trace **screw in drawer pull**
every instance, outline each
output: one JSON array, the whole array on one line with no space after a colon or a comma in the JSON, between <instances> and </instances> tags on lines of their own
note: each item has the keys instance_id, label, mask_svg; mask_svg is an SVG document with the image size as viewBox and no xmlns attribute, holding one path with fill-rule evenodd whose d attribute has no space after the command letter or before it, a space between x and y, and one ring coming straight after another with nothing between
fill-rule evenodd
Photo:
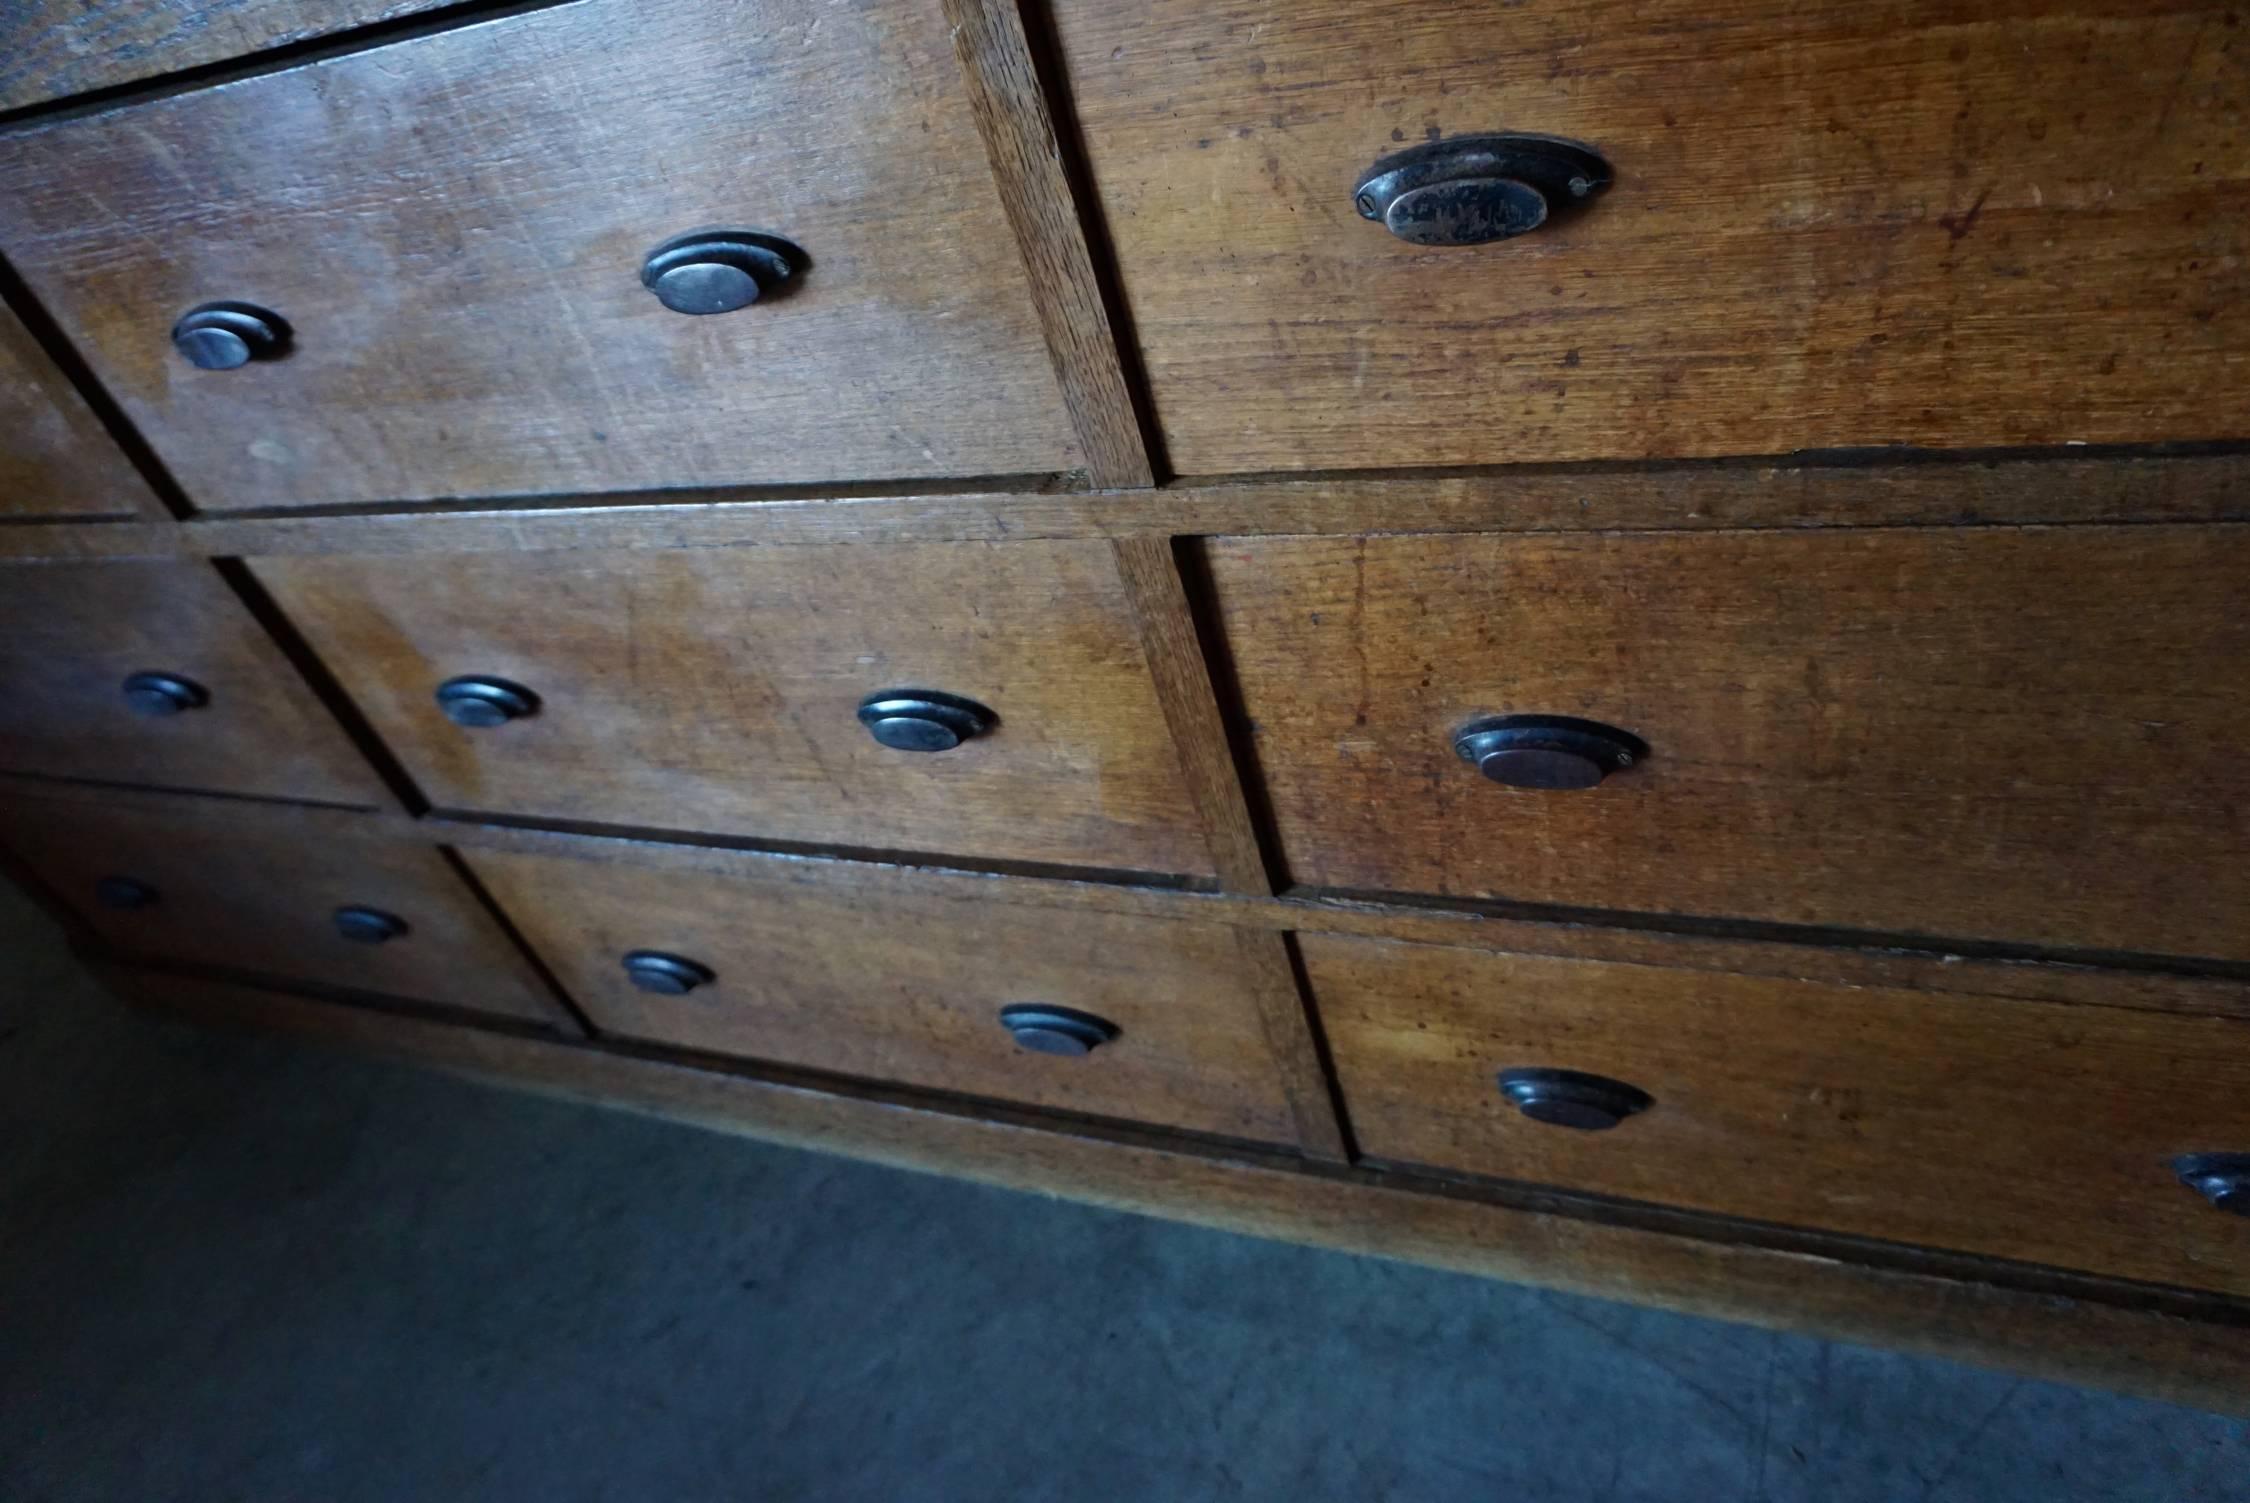
<instances>
[{"instance_id":1,"label":"screw in drawer pull","mask_svg":"<svg viewBox=\"0 0 2250 1503\"><path fill-rule=\"evenodd\" d=\"M892 749L916 752L939 752L953 749L966 740L990 731L998 719L988 708L966 698L933 691L894 689L869 695L858 707L858 718L879 744Z\"/></svg>"},{"instance_id":2,"label":"screw in drawer pull","mask_svg":"<svg viewBox=\"0 0 2250 1503\"><path fill-rule=\"evenodd\" d=\"M2175 1160L2173 1166L2181 1182L2203 1196L2214 1208L2237 1215L2250 1216L2250 1153L2207 1153L2186 1155Z\"/></svg>"},{"instance_id":3,"label":"screw in drawer pull","mask_svg":"<svg viewBox=\"0 0 2250 1503\"><path fill-rule=\"evenodd\" d=\"M782 290L809 266L802 248L783 238L755 231L734 229L702 229L669 238L647 254L641 272L642 283L667 309L692 316L731 312Z\"/></svg>"},{"instance_id":4,"label":"screw in drawer pull","mask_svg":"<svg viewBox=\"0 0 2250 1503\"><path fill-rule=\"evenodd\" d=\"M622 956L623 968L632 985L641 991L664 996L683 996L702 986L715 982L716 974L712 969L693 960L672 954L650 950L635 950Z\"/></svg>"},{"instance_id":5,"label":"screw in drawer pull","mask_svg":"<svg viewBox=\"0 0 2250 1503\"><path fill-rule=\"evenodd\" d=\"M151 718L172 716L207 705L210 700L209 692L195 681L179 675L155 671L141 671L130 674L123 681L121 689L128 706L134 714Z\"/></svg>"},{"instance_id":6,"label":"screw in drawer pull","mask_svg":"<svg viewBox=\"0 0 2250 1503\"><path fill-rule=\"evenodd\" d=\"M1098 1016L1066 1008L1042 1004L1018 1004L1001 1008L998 1018L1019 1047L1030 1051L1059 1056L1083 1056L1121 1036L1119 1027Z\"/></svg>"},{"instance_id":7,"label":"screw in drawer pull","mask_svg":"<svg viewBox=\"0 0 2250 1503\"><path fill-rule=\"evenodd\" d=\"M435 692L436 702L450 721L465 728L489 728L536 714L540 706L539 697L528 688L501 678L471 675L452 678L438 686Z\"/></svg>"},{"instance_id":8,"label":"screw in drawer pull","mask_svg":"<svg viewBox=\"0 0 2250 1503\"><path fill-rule=\"evenodd\" d=\"M287 353L291 335L289 324L277 314L249 303L225 301L201 304L185 313L171 330L171 340L178 352L198 369L213 371L232 370L254 361L277 360Z\"/></svg>"},{"instance_id":9,"label":"screw in drawer pull","mask_svg":"<svg viewBox=\"0 0 2250 1503\"><path fill-rule=\"evenodd\" d=\"M1542 1068L1514 1068L1500 1072L1496 1080L1503 1097L1524 1116L1540 1123L1588 1131L1608 1130L1655 1104L1651 1096L1631 1085L1602 1076L1564 1069Z\"/></svg>"},{"instance_id":10,"label":"screw in drawer pull","mask_svg":"<svg viewBox=\"0 0 2250 1503\"><path fill-rule=\"evenodd\" d=\"M409 925L400 917L382 910L362 905L346 905L335 910L332 916L335 929L341 938L354 943L378 945L409 933Z\"/></svg>"},{"instance_id":11,"label":"screw in drawer pull","mask_svg":"<svg viewBox=\"0 0 2250 1503\"><path fill-rule=\"evenodd\" d=\"M98 879L94 886L95 899L105 908L120 911L133 911L144 910L157 904L160 896L156 888L138 879L122 875L109 875Z\"/></svg>"},{"instance_id":12,"label":"screw in drawer pull","mask_svg":"<svg viewBox=\"0 0 2250 1503\"><path fill-rule=\"evenodd\" d=\"M1649 748L1635 736L1600 723L1568 717L1537 715L1507 715L1481 718L1461 727L1454 735L1454 751L1492 781L1511 787L1540 790L1574 790L1595 787L1611 774L1632 766L1647 757Z\"/></svg>"},{"instance_id":13,"label":"screw in drawer pull","mask_svg":"<svg viewBox=\"0 0 2250 1503\"><path fill-rule=\"evenodd\" d=\"M1483 134L1423 143L1379 159L1354 186L1354 208L1364 218L1382 224L1397 237L1420 246L1467 246L1509 238L1540 228L1556 210L1586 203L1609 186L1614 177L1608 162L1590 147L1558 138L1532 134Z\"/></svg>"}]
</instances>

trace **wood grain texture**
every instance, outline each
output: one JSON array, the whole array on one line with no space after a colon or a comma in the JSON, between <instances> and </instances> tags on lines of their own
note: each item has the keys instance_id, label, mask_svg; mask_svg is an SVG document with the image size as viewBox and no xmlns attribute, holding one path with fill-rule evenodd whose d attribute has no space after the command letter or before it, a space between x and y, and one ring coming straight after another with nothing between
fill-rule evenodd
<instances>
[{"instance_id":1,"label":"wood grain texture","mask_svg":"<svg viewBox=\"0 0 2250 1503\"><path fill-rule=\"evenodd\" d=\"M0 435L0 518L156 518L164 515L160 503L64 374L49 359L14 313L0 306ZM0 54L6 50L4 27L0 27Z\"/></svg>"},{"instance_id":2,"label":"wood grain texture","mask_svg":"<svg viewBox=\"0 0 2250 1503\"><path fill-rule=\"evenodd\" d=\"M567 554L257 560L254 567L434 805L448 809L866 848L1208 876L1213 869L1110 549L1092 542L895 549L710 550L589 557ZM999 717L995 729L946 753L917 754L880 747L855 717L865 694L901 688L934 689L976 699ZM545 701L539 715L488 731L465 731L442 718L431 693L447 677L492 674L529 686Z\"/></svg>"},{"instance_id":3,"label":"wood grain texture","mask_svg":"<svg viewBox=\"0 0 2250 1503\"><path fill-rule=\"evenodd\" d=\"M1049 1131L1029 1123L979 1120L927 1105L854 1097L698 1066L302 1002L287 996L105 967L104 977L139 1002L215 1025L275 1029L577 1101L593 1102L737 1134L1275 1239L1302 1242L1751 1324L1910 1350L2227 1412L2250 1412L2250 1348L2237 1321L2057 1295L1984 1276L1944 1275L1734 1241L1725 1225L1650 1230L1453 1192L1365 1170L1308 1172L1305 1162L1229 1149L1224 1155L1125 1132Z\"/></svg>"},{"instance_id":4,"label":"wood grain texture","mask_svg":"<svg viewBox=\"0 0 2250 1503\"><path fill-rule=\"evenodd\" d=\"M906 1084L1270 1142L1295 1143L1298 1126L1263 1024L1259 977L1229 928L952 900L935 894L829 892L616 865L478 852L469 861L601 1032ZM1098 1015L1120 1028L1119 1037L1081 1057L1048 1056L1018 1048L998 1019L1000 1008L1042 1002ZM621 957L640 948L684 956L711 968L717 980L682 997L653 996L629 984Z\"/></svg>"},{"instance_id":5,"label":"wood grain texture","mask_svg":"<svg viewBox=\"0 0 2250 1503\"><path fill-rule=\"evenodd\" d=\"M1357 1139L1368 1156L2241 1295L2250 1292L2250 1221L2215 1210L2176 1179L2175 1156L2250 1145L2250 1024L1856 989L1305 935L1300 940ZM1628 1082L1656 1103L1608 1132L1575 1131L1523 1118L1498 1093L1496 1072L1515 1067L1569 1068Z\"/></svg>"},{"instance_id":6,"label":"wood grain texture","mask_svg":"<svg viewBox=\"0 0 2250 1503\"><path fill-rule=\"evenodd\" d=\"M2250 426L2250 141L2242 108L2249 55L2231 7L2208 0L2132 4L1902 0L1842 7L1785 0L1532 0L1497 11L1481 0L1378 6L1352 0L1057 1L1056 24L1169 459L1180 473L1749 453L1854 445L1976 446L2241 437ZM1426 138L1511 130L1579 137L1608 155L1618 180L1587 212L1513 241L1465 250L1408 246L1353 212L1351 186L1377 158Z\"/></svg>"},{"instance_id":7,"label":"wood grain texture","mask_svg":"<svg viewBox=\"0 0 2250 1503\"><path fill-rule=\"evenodd\" d=\"M1485 897L1655 914L1700 915L2099 951L2250 958L2250 783L2238 751L2250 738L2250 625L2238 582L2250 576L2250 528L2171 528L1213 541L1208 551L1226 634L1290 875L1315 887ZM1491 785L1451 751L1453 730L1477 716L1513 713L1576 715L1629 730L1653 749L1640 765L1587 792L1541 794Z\"/></svg>"},{"instance_id":8,"label":"wood grain texture","mask_svg":"<svg viewBox=\"0 0 2250 1503\"><path fill-rule=\"evenodd\" d=\"M233 970L446 1006L554 1026L560 1011L520 952L434 847L374 842L282 842L248 833L169 825L137 815L77 811L62 819L50 808L12 801L0 807L0 838L103 943L126 954ZM338 935L332 914L346 904L374 907L406 921L406 933L379 944L352 942ZM152 906L126 912L105 907L94 897L97 882L119 874L150 885L159 896Z\"/></svg>"},{"instance_id":9,"label":"wood grain texture","mask_svg":"<svg viewBox=\"0 0 2250 1503\"><path fill-rule=\"evenodd\" d=\"M216 511L536 492L1056 471L1080 464L944 29L934 9L887 0L753 0L726 8L722 46L702 0L586 0L0 136L0 244L201 508ZM718 317L666 311L638 280L645 253L680 231L727 222L784 234L813 262L794 291ZM166 338L182 310L210 299L244 299L278 311L296 330L290 357L219 373L191 369Z\"/></svg>"},{"instance_id":10,"label":"wood grain texture","mask_svg":"<svg viewBox=\"0 0 2250 1503\"><path fill-rule=\"evenodd\" d=\"M1117 342L1096 276L1074 190L1065 172L1046 94L1028 46L1018 0L944 0L944 11L965 79L967 96L986 146L999 199L1017 240L1053 366L1092 483L1103 488L1149 486L1154 478L1138 412L1120 362Z\"/></svg>"},{"instance_id":11,"label":"wood grain texture","mask_svg":"<svg viewBox=\"0 0 2250 1503\"><path fill-rule=\"evenodd\" d=\"M389 802L389 794L303 681L208 562L184 561L9 566L0 573L0 717L0 770L257 796L371 806ZM169 718L134 715L120 692L125 676L143 669L181 674L207 690L209 703Z\"/></svg>"},{"instance_id":12,"label":"wood grain texture","mask_svg":"<svg viewBox=\"0 0 2250 1503\"><path fill-rule=\"evenodd\" d=\"M1255 993L1265 1031L1297 1128L1297 1141L1310 1157L1339 1164L1350 1162L1354 1155L1339 1114L1335 1092L1314 1033L1309 1004L1298 983L1286 938L1277 932L1242 929L1235 932L1245 980Z\"/></svg>"}]
</instances>

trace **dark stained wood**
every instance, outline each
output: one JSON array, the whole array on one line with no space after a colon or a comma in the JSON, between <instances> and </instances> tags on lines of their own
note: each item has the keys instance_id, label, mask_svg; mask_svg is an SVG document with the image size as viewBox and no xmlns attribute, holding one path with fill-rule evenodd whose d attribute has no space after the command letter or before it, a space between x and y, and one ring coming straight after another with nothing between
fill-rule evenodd
<instances>
[{"instance_id":1,"label":"dark stained wood","mask_svg":"<svg viewBox=\"0 0 2250 1503\"><path fill-rule=\"evenodd\" d=\"M0 840L106 944L125 954L217 967L555 1025L562 1015L521 954L434 847L380 842L281 842L259 836L174 825L122 812L71 811L65 818L53 807L14 802L0 806ZM408 932L378 945L345 940L333 926L333 911L348 904L374 907L405 920ZM152 885L159 899L147 908L119 912L95 899L96 883L117 874Z\"/></svg>"},{"instance_id":2,"label":"dark stained wood","mask_svg":"<svg viewBox=\"0 0 2250 1503\"><path fill-rule=\"evenodd\" d=\"M2170 528L1212 541L1208 552L1231 653L1291 876L1319 888L1476 896L1657 914L1700 915L2088 950L2250 959L2250 635L2250 528ZM1538 794L1489 784L1451 750L1454 729L1481 714L1580 715L1633 732L1653 748L1644 763L1587 792Z\"/></svg>"},{"instance_id":3,"label":"dark stained wood","mask_svg":"<svg viewBox=\"0 0 2250 1503\"><path fill-rule=\"evenodd\" d=\"M1026 39L1018 0L945 0L944 11L1004 211L1017 240L1059 386L1093 485L1106 488L1148 486L1154 479L1141 425L1121 364L1071 184L1065 173L1047 100Z\"/></svg>"},{"instance_id":4,"label":"dark stained wood","mask_svg":"<svg viewBox=\"0 0 2250 1503\"><path fill-rule=\"evenodd\" d=\"M2250 1412L2250 1347L2238 1323L2051 1293L1981 1277L1898 1268L1741 1242L1725 1223L1674 1230L1605 1223L1494 1199L1442 1193L1367 1170L1308 1172L1304 1161L1231 1149L1221 1154L1130 1132L1049 1131L1024 1123L976 1119L923 1105L837 1094L711 1068L302 1002L282 995L106 968L105 977L142 1003L217 1025L276 1029L572 1100L595 1102L717 1130L1272 1238L1309 1243L1713 1317L1916 1351L2228 1412Z\"/></svg>"},{"instance_id":5,"label":"dark stained wood","mask_svg":"<svg viewBox=\"0 0 2250 1503\"><path fill-rule=\"evenodd\" d=\"M600 1032L859 1076L1270 1142L1296 1142L1298 1124L1264 1027L1260 977L1232 929L892 892L869 896L629 867L477 852L469 862ZM1001 1007L1042 1002L1095 1014L1120 1027L1120 1037L1082 1057L1056 1057L1020 1049L997 1018ZM630 985L621 957L641 948L687 957L712 969L717 980L682 997L653 996Z\"/></svg>"},{"instance_id":6,"label":"dark stained wood","mask_svg":"<svg viewBox=\"0 0 2250 1503\"><path fill-rule=\"evenodd\" d=\"M764 839L1205 876L1213 869L1109 547L1085 542L882 549L714 550L610 555L542 554L256 560L255 570L438 808ZM880 747L855 717L865 694L899 688L935 689L976 699L998 715L996 729L949 752L925 755ZM545 701L538 715L492 730L466 731L445 721L431 698L440 681L467 673L497 675L531 687Z\"/></svg>"},{"instance_id":7,"label":"dark stained wood","mask_svg":"<svg viewBox=\"0 0 2250 1503\"><path fill-rule=\"evenodd\" d=\"M1055 23L1169 458L1180 473L1778 452L1847 445L1981 446L2239 438L2250 426L2240 355L2250 337L2250 183L2237 15L2218 0L2059 6L2044 0L1908 0L1812 7L1795 0L1437 0L1433 3L1057 0ZM1579 137L1610 157L1618 181L1590 210L1512 242L1462 250L1411 247L1353 212L1351 186L1377 158L1425 138L1511 130Z\"/></svg>"},{"instance_id":8,"label":"dark stained wood","mask_svg":"<svg viewBox=\"0 0 2250 1503\"><path fill-rule=\"evenodd\" d=\"M12 312L0 306L0 445L0 518L158 518L164 511L144 480L113 442L84 400ZM7 53L6 22L0 22L0 56Z\"/></svg>"},{"instance_id":9,"label":"dark stained wood","mask_svg":"<svg viewBox=\"0 0 2250 1503\"><path fill-rule=\"evenodd\" d=\"M819 7L761 0L729 8L720 46L703 0L588 0L0 136L0 245L201 508L212 511L540 492L1058 471L1081 464L942 21L933 7L868 0ZM645 252L676 232L738 222L800 242L813 264L794 292L715 318L671 314L639 282ZM272 307L296 326L291 356L226 372L193 371L169 346L168 329L187 306L228 297Z\"/></svg>"},{"instance_id":10,"label":"dark stained wood","mask_svg":"<svg viewBox=\"0 0 2250 1503\"><path fill-rule=\"evenodd\" d=\"M2216 1210L2176 1180L2174 1157L2250 1144L2250 1023L1783 982L1307 935L1299 938L1360 1149L1369 1156L2241 1295L2250 1292L2250 1223ZM1631 1083L1656 1102L1610 1131L1576 1131L1523 1118L1499 1094L1496 1073L1514 1067L1568 1068Z\"/></svg>"},{"instance_id":11,"label":"dark stained wood","mask_svg":"<svg viewBox=\"0 0 2250 1503\"><path fill-rule=\"evenodd\" d=\"M1309 1156L1334 1163L1348 1163L1353 1155L1340 1118L1331 1081L1314 1036L1307 1000L1299 987L1285 938L1276 932L1242 929L1235 931L1245 980L1255 993L1268 1043L1278 1067L1297 1127L1297 1140Z\"/></svg>"},{"instance_id":12,"label":"dark stained wood","mask_svg":"<svg viewBox=\"0 0 2250 1503\"><path fill-rule=\"evenodd\" d=\"M0 574L0 770L357 805L388 803L385 789L295 671L208 562L184 561L8 566ZM120 690L126 675L147 669L182 674L209 691L209 704L174 716L153 719L132 714Z\"/></svg>"},{"instance_id":13,"label":"dark stained wood","mask_svg":"<svg viewBox=\"0 0 2250 1503\"><path fill-rule=\"evenodd\" d=\"M1140 629L1142 643L1191 797L1200 817L1223 885L1230 890L1262 894L1273 890L1205 663L1203 651L1169 537L1142 536L1119 539L1114 545L1115 561Z\"/></svg>"}]
</instances>

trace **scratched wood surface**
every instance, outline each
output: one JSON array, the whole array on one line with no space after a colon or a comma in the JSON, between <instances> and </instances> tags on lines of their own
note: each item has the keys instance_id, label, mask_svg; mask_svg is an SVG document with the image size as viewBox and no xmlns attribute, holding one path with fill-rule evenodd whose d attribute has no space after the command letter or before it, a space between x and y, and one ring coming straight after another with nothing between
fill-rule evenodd
<instances>
[{"instance_id":1,"label":"scratched wood surface","mask_svg":"<svg viewBox=\"0 0 2250 1503\"><path fill-rule=\"evenodd\" d=\"M591 0L0 136L0 245L203 509L224 510L554 491L1063 471L1081 463L945 27L935 7L868 0L809 7L773 0L726 6L723 46L703 0ZM689 317L665 310L638 280L645 252L671 235L707 224L741 224L791 237L812 261L796 290L723 316ZM224 373L193 370L169 346L168 329L186 307L219 298L271 307L294 325L293 354Z\"/></svg>"},{"instance_id":2,"label":"scratched wood surface","mask_svg":"<svg viewBox=\"0 0 2250 1503\"><path fill-rule=\"evenodd\" d=\"M156 498L63 373L48 358L15 314L0 306L0 517L74 519L162 515Z\"/></svg>"},{"instance_id":3,"label":"scratched wood surface","mask_svg":"<svg viewBox=\"0 0 2250 1503\"><path fill-rule=\"evenodd\" d=\"M2235 6L2204 0L1891 0L1854 6L1785 0L1441 0L1405 6L1350 0L1057 0L1055 20L1173 468L1181 474L1792 451L1846 445L1988 446L2242 437L2250 428L2249 48ZM1377 157L1424 138L1506 130L1575 136L1610 156L1618 181L1587 214L1506 243L1466 249L1419 249L1356 217L1350 189Z\"/></svg>"}]
</instances>

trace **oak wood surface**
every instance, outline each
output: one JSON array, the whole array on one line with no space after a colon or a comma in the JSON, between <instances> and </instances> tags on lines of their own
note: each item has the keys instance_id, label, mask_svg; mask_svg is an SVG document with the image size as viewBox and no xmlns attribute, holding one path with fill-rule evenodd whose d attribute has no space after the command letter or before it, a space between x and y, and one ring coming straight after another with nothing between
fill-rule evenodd
<instances>
[{"instance_id":1,"label":"oak wood surface","mask_svg":"<svg viewBox=\"0 0 2250 1503\"><path fill-rule=\"evenodd\" d=\"M934 7L875 0L807 6L763 0L726 7L722 46L704 0L582 0L143 103L0 133L0 245L198 504L210 511L540 492L1056 471L1080 464L944 26ZM643 255L670 235L719 223L787 235L812 258L797 288L729 314L697 318L667 311L639 282ZM193 369L170 348L167 331L185 308L217 298L271 307L294 326L290 356L219 373Z\"/></svg>"},{"instance_id":2,"label":"oak wood surface","mask_svg":"<svg viewBox=\"0 0 2250 1503\"><path fill-rule=\"evenodd\" d=\"M601 1032L860 1076L1270 1142L1296 1143L1299 1129L1263 1021L1258 966L1283 966L1281 955L1241 949L1231 928L954 900L935 894L827 892L628 866L476 852L469 862ZM1022 1002L1058 1005L1106 1018L1121 1034L1083 1057L1055 1057L1018 1048L998 1019L999 1009ZM680 955L712 969L715 981L677 998L633 988L620 963L626 952L645 949Z\"/></svg>"},{"instance_id":3,"label":"oak wood surface","mask_svg":"<svg viewBox=\"0 0 2250 1503\"><path fill-rule=\"evenodd\" d=\"M448 809L867 848L1209 876L1212 866L1109 547L1087 542L836 549L257 560L254 567L434 805ZM907 687L969 696L997 714L996 728L945 753L919 754L880 747L855 717L864 695ZM443 719L431 697L439 682L459 674L493 674L528 686L544 699L538 715L487 731L464 730Z\"/></svg>"},{"instance_id":4,"label":"oak wood surface","mask_svg":"<svg viewBox=\"0 0 2250 1503\"><path fill-rule=\"evenodd\" d=\"M145 481L117 447L71 382L51 361L14 313L0 306L0 518L97 518L162 516L161 507ZM0 27L0 55L6 52L4 27Z\"/></svg>"},{"instance_id":5,"label":"oak wood surface","mask_svg":"<svg viewBox=\"0 0 2250 1503\"><path fill-rule=\"evenodd\" d=\"M772 1141L1183 1220L1255 1236L1303 1242L1715 1317L1922 1352L2230 1412L2250 1411L2250 1343L2223 1311L2174 1312L2129 1289L2110 1291L2116 1302L2023 1285L2005 1265L1981 1273L1878 1266L1857 1258L1777 1248L1724 1223L1650 1227L1559 1212L1494 1189L1474 1195L1371 1170L1314 1170L1303 1160L1189 1146L1151 1136L972 1118L933 1104L846 1095L711 1067L308 1003L279 994L103 967L104 977L142 1003L219 1026L254 1026L451 1069L477 1078Z\"/></svg>"},{"instance_id":6,"label":"oak wood surface","mask_svg":"<svg viewBox=\"0 0 2250 1503\"><path fill-rule=\"evenodd\" d=\"M2250 956L2250 781L2238 751L2250 738L2250 623L2240 583L2250 576L2250 529L2163 528L1211 541L1207 554L1242 700L1291 877L1316 888L1477 896L1654 914L1704 915L2063 948L2242 959ZM1481 714L1576 715L1631 731L1652 748L1642 763L1585 792L1535 793L1490 784L1451 750L1454 729Z\"/></svg>"},{"instance_id":7,"label":"oak wood surface","mask_svg":"<svg viewBox=\"0 0 2250 1503\"><path fill-rule=\"evenodd\" d=\"M121 812L76 811L66 819L38 806L12 801L0 807L0 844L4 844L103 941L123 953L223 968L454 1007L554 1026L562 1015L522 955L434 846L279 841L252 833L173 825ZM378 944L349 941L337 932L332 914L347 904L377 908L406 922L406 933ZM104 906L95 895L96 884L109 876L126 876L152 886L158 897L150 907L122 911Z\"/></svg>"},{"instance_id":8,"label":"oak wood surface","mask_svg":"<svg viewBox=\"0 0 2250 1503\"><path fill-rule=\"evenodd\" d=\"M0 576L0 770L362 806L386 803L387 792L301 678L210 564L198 561L9 566ZM133 714L120 690L125 676L144 669L185 675L209 693L207 705L157 719Z\"/></svg>"},{"instance_id":9,"label":"oak wood surface","mask_svg":"<svg viewBox=\"0 0 2250 1503\"><path fill-rule=\"evenodd\" d=\"M1912 994L1310 935L1299 937L1357 1142L1368 1156L2244 1295L2250 1292L2250 1221L2216 1210L2176 1180L2174 1157L2250 1145L2250 1023ZM1521 1066L1585 1071L1638 1086L1655 1104L1608 1131L1576 1131L1523 1118L1499 1094L1496 1073Z\"/></svg>"},{"instance_id":10,"label":"oak wood surface","mask_svg":"<svg viewBox=\"0 0 2250 1503\"><path fill-rule=\"evenodd\" d=\"M1055 23L1168 454L1179 473L1776 452L1850 445L1980 446L2241 437L2250 423L2242 362L2250 330L2250 140L2242 107L2249 54L2230 6L2206 0L2134 4L1909 0L1810 6L1794 0L1544 0L1373 5L1357 0L1056 0ZM1498 130L1581 138L1611 159L1617 182L1586 211L1513 241L1472 248L1418 248L1357 217L1350 196L1359 174L1402 144Z\"/></svg>"}]
</instances>

